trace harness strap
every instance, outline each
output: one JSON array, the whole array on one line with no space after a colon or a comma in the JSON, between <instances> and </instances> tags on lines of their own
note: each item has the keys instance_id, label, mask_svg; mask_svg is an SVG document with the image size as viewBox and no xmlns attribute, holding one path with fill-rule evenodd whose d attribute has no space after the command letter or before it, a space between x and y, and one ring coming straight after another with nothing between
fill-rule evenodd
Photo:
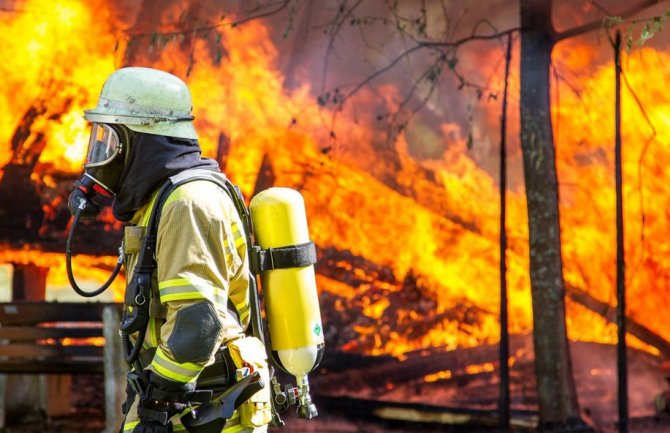
<instances>
[{"instance_id":1,"label":"harness strap","mask_svg":"<svg viewBox=\"0 0 670 433\"><path fill-rule=\"evenodd\" d=\"M311 242L300 244L276 248L260 249L256 249L251 261L253 270L256 274L269 270L280 269L303 267L315 264L317 260L315 244Z\"/></svg>"}]
</instances>

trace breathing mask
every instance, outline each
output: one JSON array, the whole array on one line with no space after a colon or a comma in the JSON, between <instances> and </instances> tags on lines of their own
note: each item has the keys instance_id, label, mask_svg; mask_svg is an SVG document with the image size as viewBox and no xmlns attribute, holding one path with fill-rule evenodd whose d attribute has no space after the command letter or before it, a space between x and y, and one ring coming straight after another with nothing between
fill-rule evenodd
<instances>
[{"instance_id":1,"label":"breathing mask","mask_svg":"<svg viewBox=\"0 0 670 433\"><path fill-rule=\"evenodd\" d=\"M80 218L89 218L97 216L101 207L92 200L96 193L108 197L114 197L118 192L125 159L132 136L132 131L123 125L117 124L93 123L89 143L86 161L84 165L85 172L80 179L75 182L75 187L68 199L68 207L74 218L68 237L66 248L66 267L71 285L78 294L88 297L95 296L105 290L115 278L123 261L123 255L120 248L118 263L109 280L98 289L92 292L86 292L79 288L74 279L71 268L71 249L75 230Z\"/></svg>"},{"instance_id":2,"label":"breathing mask","mask_svg":"<svg viewBox=\"0 0 670 433\"><path fill-rule=\"evenodd\" d=\"M75 215L78 206L85 206L81 217L95 217L99 211L99 207L89 200L97 193L109 197L115 196L118 191L121 176L124 166L125 155L133 133L126 127L122 125L113 125L101 123L93 123L89 143L86 161L84 165L85 171L83 175L75 184L75 188L71 194L68 203L70 212ZM88 204L82 204L82 200L87 200Z\"/></svg>"},{"instance_id":3,"label":"breathing mask","mask_svg":"<svg viewBox=\"0 0 670 433\"><path fill-rule=\"evenodd\" d=\"M126 127L122 125L115 125L100 123L93 123L86 162L84 166L85 170L85 175L89 177L94 181L98 188L94 186L94 190L102 195L113 196L118 192L120 177L123 169L125 156L124 151L127 153L128 144L131 138L131 131Z\"/></svg>"}]
</instances>

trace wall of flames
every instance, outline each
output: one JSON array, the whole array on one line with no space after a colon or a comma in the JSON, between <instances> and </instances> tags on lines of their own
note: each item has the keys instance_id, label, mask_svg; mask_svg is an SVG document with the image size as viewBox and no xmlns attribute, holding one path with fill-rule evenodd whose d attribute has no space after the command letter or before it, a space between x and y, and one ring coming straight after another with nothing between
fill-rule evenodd
<instances>
[{"instance_id":1,"label":"wall of flames","mask_svg":"<svg viewBox=\"0 0 670 433\"><path fill-rule=\"evenodd\" d=\"M404 89L388 84L366 87L337 115L335 140L331 134L332 108L317 104L315 87L306 80L289 90L278 66L280 55L267 22L256 20L232 29L223 27L209 36L168 38L141 49L132 64L166 69L186 79L192 91L199 138L205 154L214 158L222 133L231 142L225 171L250 197L264 159L270 160L276 185L298 188L306 198L312 238L322 250L341 253L318 278L326 325L331 325L330 340L348 350L398 355L426 347L456 348L496 342L498 338L498 230L499 202L496 180L471 156L462 124L444 118L430 133L444 144L439 157L418 161L408 150L420 136L401 133L389 151L385 130L374 116L379 108L392 109ZM130 24L111 2L28 0L15 12L0 12L1 46L0 114L0 168L11 159L10 140L23 114L37 98L46 102L45 113L32 126L30 134L43 134L48 141L32 176L49 185L54 174L74 176L81 171L88 131L81 110L94 105L104 78L123 63L129 40L123 36ZM554 114L561 191L563 250L567 282L614 306L615 247L613 171L613 74L611 65L583 61L596 49L578 40L558 45L554 58L561 67L583 72L576 93L574 83L555 82ZM634 319L670 341L670 332L659 319L670 306L669 187L667 170L670 160L668 129L670 102L665 86L670 78L668 54L647 47L626 57L625 69L628 81L645 108L641 110L628 90L624 96L624 159L629 312ZM525 202L522 187L508 192L509 273L511 332L522 333L532 329ZM615 327L585 307L568 302L569 338L612 343L616 339ZM50 267L48 285L67 286L62 255L35 251L4 250L0 262L33 263ZM477 44L480 62L491 66L491 87L502 89L500 50ZM115 257L80 257L79 268L96 280L95 269L112 267ZM478 128L497 128L500 102L487 102ZM512 98L510 140L516 141L518 107ZM183 7L173 1L163 17L175 18ZM122 299L123 283L114 286L114 299ZM512 77L512 95L518 93L518 73ZM390 152L396 159L392 165L385 157ZM631 337L631 344L645 346Z\"/></svg>"}]
</instances>

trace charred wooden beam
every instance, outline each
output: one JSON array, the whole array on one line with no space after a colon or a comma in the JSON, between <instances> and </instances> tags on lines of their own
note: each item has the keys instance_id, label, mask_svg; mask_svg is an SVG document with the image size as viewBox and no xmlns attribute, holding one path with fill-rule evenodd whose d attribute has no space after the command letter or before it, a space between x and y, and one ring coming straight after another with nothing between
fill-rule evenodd
<instances>
[{"instance_id":1,"label":"charred wooden beam","mask_svg":"<svg viewBox=\"0 0 670 433\"><path fill-rule=\"evenodd\" d=\"M344 382L349 386L382 389L389 384L401 384L423 379L426 376L443 371L449 371L453 378L467 375L467 366L490 364L498 371L498 345L488 345L471 348L462 348L452 351L446 351L442 349L430 349L412 353L403 361L388 356L381 359L367 359L363 357L355 362L345 363L352 360L351 355L340 352L328 352L324 358L323 369L333 365L347 365L348 369L340 371L329 370L327 374L318 379L319 386L328 389L336 388ZM510 336L510 348L512 353L528 346L528 339L524 336Z\"/></svg>"},{"instance_id":2,"label":"charred wooden beam","mask_svg":"<svg viewBox=\"0 0 670 433\"><path fill-rule=\"evenodd\" d=\"M392 283L398 283L393 270L389 267L375 263L361 256L356 255L347 250L342 250L331 247L325 248L318 248L317 254L318 258L318 262L315 266L316 271L322 275L329 277L338 281L344 282L353 287L358 287L363 284L370 283L377 281Z\"/></svg>"},{"instance_id":3,"label":"charred wooden beam","mask_svg":"<svg viewBox=\"0 0 670 433\"><path fill-rule=\"evenodd\" d=\"M272 164L272 162L268 154L265 154L262 161L261 165L255 184L252 196L254 196L260 192L273 186L274 186L276 178Z\"/></svg>"},{"instance_id":4,"label":"charred wooden beam","mask_svg":"<svg viewBox=\"0 0 670 433\"><path fill-rule=\"evenodd\" d=\"M606 320L611 323L616 323L616 309L607 303L598 300L582 290L570 285L566 285L567 297L573 301L583 306L604 318ZM627 316L627 332L644 342L658 349L666 358L670 358L670 342L629 316Z\"/></svg>"},{"instance_id":5,"label":"charred wooden beam","mask_svg":"<svg viewBox=\"0 0 670 433\"><path fill-rule=\"evenodd\" d=\"M349 370L353 367L363 369L375 368L381 365L392 362L397 361L397 359L389 355L373 356L348 352L343 352L336 349L328 349L325 353L323 358L319 365L320 369L325 369L329 374Z\"/></svg>"},{"instance_id":6,"label":"charred wooden beam","mask_svg":"<svg viewBox=\"0 0 670 433\"><path fill-rule=\"evenodd\" d=\"M217 150L216 159L219 164L221 171L225 172L227 161L228 155L230 151L230 140L227 135L222 132L219 133Z\"/></svg>"},{"instance_id":7,"label":"charred wooden beam","mask_svg":"<svg viewBox=\"0 0 670 433\"><path fill-rule=\"evenodd\" d=\"M396 402L356 398L344 396L325 396L319 395L314 397L317 407L324 411L345 413L347 417L367 419L375 418L393 421L415 423L426 425L434 424L445 425L462 425L488 427L498 426L500 417L497 410L482 410L461 408L405 402ZM538 417L536 411L511 410L511 424L517 427L532 429L537 425Z\"/></svg>"},{"instance_id":8,"label":"charred wooden beam","mask_svg":"<svg viewBox=\"0 0 670 433\"><path fill-rule=\"evenodd\" d=\"M43 218L42 201L33 182L30 178L32 171L32 166L10 163L3 167L3 176L0 182L0 225L0 237L4 238L13 237L36 237Z\"/></svg>"},{"instance_id":9,"label":"charred wooden beam","mask_svg":"<svg viewBox=\"0 0 670 433\"><path fill-rule=\"evenodd\" d=\"M26 111L14 132L11 139L11 148L13 152L10 164L27 167L32 172L46 144L44 135L40 133L36 134L31 140L32 133L31 129L36 120L46 115L48 110L44 99L36 99Z\"/></svg>"},{"instance_id":10,"label":"charred wooden beam","mask_svg":"<svg viewBox=\"0 0 670 433\"><path fill-rule=\"evenodd\" d=\"M12 153L10 160L2 169L3 175L0 181L0 219L2 227L9 230L15 236L38 235L42 224L44 215L42 193L31 176L47 143L44 133L32 131L35 123L40 119L48 118L56 121L73 101L69 99L57 101L61 105L57 108L49 106L52 102L49 96L43 96L33 101L22 117L11 138L10 142Z\"/></svg>"}]
</instances>

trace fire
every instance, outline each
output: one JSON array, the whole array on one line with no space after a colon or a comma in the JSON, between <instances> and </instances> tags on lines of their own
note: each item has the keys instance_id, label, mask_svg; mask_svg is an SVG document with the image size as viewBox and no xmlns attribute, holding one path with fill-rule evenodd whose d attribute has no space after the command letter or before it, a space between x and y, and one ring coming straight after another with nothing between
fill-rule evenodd
<instances>
[{"instance_id":1,"label":"fire","mask_svg":"<svg viewBox=\"0 0 670 433\"><path fill-rule=\"evenodd\" d=\"M97 346L101 347L105 345L105 341L104 337L90 337L88 338L64 338L57 340L52 338L43 340L37 340L38 344L62 346L69 346L86 345Z\"/></svg>"},{"instance_id":2,"label":"fire","mask_svg":"<svg viewBox=\"0 0 670 433\"><path fill-rule=\"evenodd\" d=\"M493 363L488 362L480 364L473 364L465 366L462 371L457 372L459 377L463 375L476 375L482 373L489 373L495 371L496 368ZM435 382L441 380L446 380L450 379L454 376L454 372L450 370L444 370L434 373L423 376L423 380L426 382Z\"/></svg>"},{"instance_id":3,"label":"fire","mask_svg":"<svg viewBox=\"0 0 670 433\"><path fill-rule=\"evenodd\" d=\"M669 228L665 214L668 207L667 165L670 157L667 144L669 120L666 114L670 103L660 83L668 79L668 54L647 48L626 55L623 72L635 95L623 84L622 128L627 292L628 313L638 322L648 327L667 340L670 336L668 330L657 325L662 314L670 305L668 300L669 278L666 270L670 264L666 239ZM605 302L614 303L615 272L614 189L614 105L614 74L612 64L599 68L582 81L580 97L561 84L561 104L554 109L557 122L562 125L557 134L557 148L559 177L562 184L562 220L566 279L573 284L587 289L591 295ZM610 337L614 339L614 326L608 326L606 332ZM588 330L587 323L583 323L578 332ZM580 321L580 315L573 314L573 321ZM572 329L571 336L575 336L576 330ZM636 104L636 96L642 105Z\"/></svg>"},{"instance_id":4,"label":"fire","mask_svg":"<svg viewBox=\"0 0 670 433\"><path fill-rule=\"evenodd\" d=\"M0 263L11 263L21 265L34 265L49 269L46 283L49 288L69 289L70 285L67 277L65 261L65 255L61 253L51 253L27 249L15 250L0 248ZM108 278L117 261L117 257L76 255L73 259L73 266L75 277L80 285L85 290L93 290ZM108 290L111 294L110 298L115 302L122 302L125 285L124 277L120 274Z\"/></svg>"},{"instance_id":5,"label":"fire","mask_svg":"<svg viewBox=\"0 0 670 433\"><path fill-rule=\"evenodd\" d=\"M61 344L65 346L76 345L84 345L103 346L105 345L105 341L104 337L89 337L91 338L80 339L66 338L62 339Z\"/></svg>"},{"instance_id":6,"label":"fire","mask_svg":"<svg viewBox=\"0 0 670 433\"><path fill-rule=\"evenodd\" d=\"M479 364L475 364L467 366L465 369L466 374L478 374L484 372L490 372L494 371L494 367L492 363L488 362L487 363Z\"/></svg>"},{"instance_id":7,"label":"fire","mask_svg":"<svg viewBox=\"0 0 670 433\"><path fill-rule=\"evenodd\" d=\"M10 144L12 135L21 118L30 107L37 107L44 112L30 127L31 137L48 136L48 144L40 156L40 164L52 165L57 169L73 172L79 171L85 155L86 137L86 125L81 112L94 101L102 79L114 70L113 47L116 39L109 29L115 25L107 7L98 9L91 4L68 0L56 4L43 0L22 2L21 13L5 13L0 15L0 25L3 29L3 34L12 36L4 38L1 50L9 61L3 67L4 77L0 86L0 110L3 114L0 124L0 142L4 147ZM4 166L11 154L6 150L0 152L0 165ZM108 56L93 55L93 53L109 52Z\"/></svg>"},{"instance_id":8,"label":"fire","mask_svg":"<svg viewBox=\"0 0 670 433\"><path fill-rule=\"evenodd\" d=\"M449 379L451 378L453 374L452 374L451 370L445 370L435 373L427 375L423 378L425 382L436 382L436 381Z\"/></svg>"},{"instance_id":9,"label":"fire","mask_svg":"<svg viewBox=\"0 0 670 433\"><path fill-rule=\"evenodd\" d=\"M406 352L428 347L469 347L498 341L499 198L495 179L472 158L463 128L448 118L431 130L431 139L446 149L441 156L417 162L409 150L417 137L403 132L392 146L386 143L386 129L378 127L377 112L396 108L404 90L389 84L362 90L356 97L356 107L345 105L342 110L317 103L316 91L307 80L287 91L278 65L280 54L273 42L271 28L264 21L252 21L233 29L222 27L206 36L162 40L160 47L141 38L134 65L162 68L186 79L192 92L200 140L205 156L215 157L222 136L231 142L224 169L249 198L254 191L263 161L269 161L275 184L299 189L305 198L312 237L321 250L318 280L326 325L338 329L333 341L346 350L401 356ZM131 45L123 33L128 26L112 3L100 0L94 2L29 0L21 13L0 15L0 27L11 36L0 48L3 59L0 93L0 167L13 160L12 137L30 109L38 113L23 144L44 143L33 177L46 189L57 190L63 177L74 179L81 170L88 133L82 110L95 105L103 79L116 69ZM555 116L566 280L599 300L613 304L614 262L614 204L612 178L612 65L606 65L586 75L580 100L561 83L556 83L562 97L552 109ZM648 49L630 57L625 66L632 86L638 89L657 133L652 142L643 115L628 93L625 97L625 164L630 315L668 340L670 332L659 325L658 312L668 304L670 251L662 240L667 238L666 208L668 194L664 172L667 162L667 99L665 90L667 55ZM509 250L507 255L511 332L527 333L532 327L527 241L527 221L523 189L515 188L507 193ZM615 328L598 315L574 303L568 303L569 338L610 343L616 340ZM0 262L33 263L50 268L48 286L67 287L63 255L32 250L4 250ZM104 281L116 257L76 257L75 267L92 280ZM591 67L578 52L591 53L586 46L558 47L556 59L587 71ZM484 127L496 128L500 106L498 102L484 107ZM477 45L497 67L492 85L502 89L498 53ZM176 2L165 16L179 17L183 6ZM123 280L114 285L114 300L122 300ZM518 91L518 75L512 76L512 91ZM492 364L472 367L489 372Z\"/></svg>"}]
</instances>

